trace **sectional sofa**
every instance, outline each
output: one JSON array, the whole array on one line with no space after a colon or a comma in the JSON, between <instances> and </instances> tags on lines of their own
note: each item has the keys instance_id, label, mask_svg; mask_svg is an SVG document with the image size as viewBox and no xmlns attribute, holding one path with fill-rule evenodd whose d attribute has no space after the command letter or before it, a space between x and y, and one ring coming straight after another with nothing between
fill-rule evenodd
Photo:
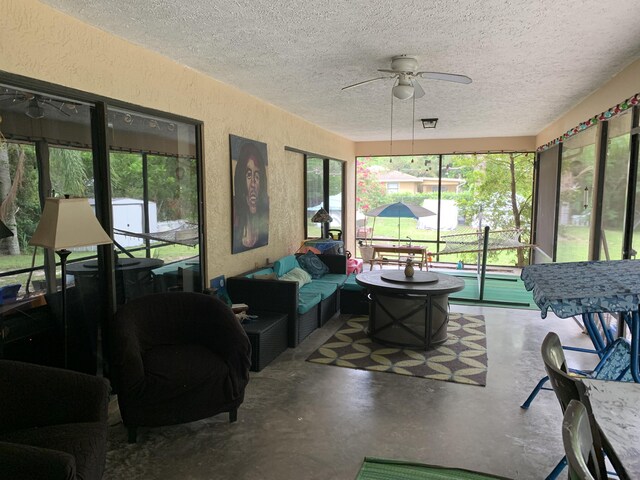
<instances>
[{"instance_id":1,"label":"sectional sofa","mask_svg":"<svg viewBox=\"0 0 640 480\"><path fill-rule=\"evenodd\" d=\"M317 328L321 326L340 310L340 292L347 279L347 259L345 255L324 254L317 257L326 265L328 272L307 282L289 281L288 276L293 270L302 268L297 255L291 255L280 258L271 266L227 279L227 290L233 303L246 303L252 311L282 313L287 314L287 342L289 347L295 347Z\"/></svg>"}]
</instances>

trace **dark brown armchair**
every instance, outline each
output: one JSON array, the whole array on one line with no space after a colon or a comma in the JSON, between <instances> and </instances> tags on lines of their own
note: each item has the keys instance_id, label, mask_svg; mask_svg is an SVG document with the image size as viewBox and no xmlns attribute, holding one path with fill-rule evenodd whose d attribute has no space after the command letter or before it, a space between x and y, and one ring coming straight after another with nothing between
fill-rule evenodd
<instances>
[{"instance_id":1,"label":"dark brown armchair","mask_svg":"<svg viewBox=\"0 0 640 480\"><path fill-rule=\"evenodd\" d=\"M136 442L137 426L152 427L190 422L227 411L231 422L236 420L238 407L243 401L245 388L249 380L250 348L248 337L228 306L210 295L187 292L168 292L137 298L119 308L111 327L109 344L111 372L123 422L128 429L130 442Z\"/></svg>"},{"instance_id":2,"label":"dark brown armchair","mask_svg":"<svg viewBox=\"0 0 640 480\"><path fill-rule=\"evenodd\" d=\"M0 478L16 480L59 479L69 480L80 479L89 480L102 478L106 458L107 414L109 395L109 383L103 378L66 370L14 361L0 360Z\"/></svg>"}]
</instances>

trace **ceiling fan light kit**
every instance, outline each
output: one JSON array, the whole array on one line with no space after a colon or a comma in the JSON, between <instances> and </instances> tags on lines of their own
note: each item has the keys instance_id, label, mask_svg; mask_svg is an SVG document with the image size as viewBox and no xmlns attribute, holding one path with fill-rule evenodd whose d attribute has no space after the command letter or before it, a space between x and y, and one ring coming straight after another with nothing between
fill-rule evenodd
<instances>
[{"instance_id":1,"label":"ceiling fan light kit","mask_svg":"<svg viewBox=\"0 0 640 480\"><path fill-rule=\"evenodd\" d=\"M407 85L399 84L393 87L393 96L401 100L405 100L411 98L414 94L414 87L411 85Z\"/></svg>"}]
</instances>

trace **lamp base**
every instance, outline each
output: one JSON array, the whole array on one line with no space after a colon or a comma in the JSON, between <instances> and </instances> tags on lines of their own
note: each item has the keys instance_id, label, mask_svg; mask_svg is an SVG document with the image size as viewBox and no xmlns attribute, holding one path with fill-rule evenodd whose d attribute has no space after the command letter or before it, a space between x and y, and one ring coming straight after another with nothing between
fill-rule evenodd
<instances>
[{"instance_id":1,"label":"lamp base","mask_svg":"<svg viewBox=\"0 0 640 480\"><path fill-rule=\"evenodd\" d=\"M62 317L64 340L64 368L68 368L68 332L67 309L66 275L66 268L67 258L71 252L70 250L63 249L55 252L59 255L61 266L61 284L62 306Z\"/></svg>"}]
</instances>

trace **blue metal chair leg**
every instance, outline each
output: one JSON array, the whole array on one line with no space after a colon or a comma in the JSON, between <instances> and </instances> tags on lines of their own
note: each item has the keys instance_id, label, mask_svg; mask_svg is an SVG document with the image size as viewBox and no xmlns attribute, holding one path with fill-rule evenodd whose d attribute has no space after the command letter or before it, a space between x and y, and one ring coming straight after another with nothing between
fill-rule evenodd
<instances>
[{"instance_id":1,"label":"blue metal chair leg","mask_svg":"<svg viewBox=\"0 0 640 480\"><path fill-rule=\"evenodd\" d=\"M530 405L539 392L543 387L545 383L550 379L547 375L540 380L536 386L532 391L526 400L521 406L522 409L528 409Z\"/></svg>"},{"instance_id":2,"label":"blue metal chair leg","mask_svg":"<svg viewBox=\"0 0 640 480\"><path fill-rule=\"evenodd\" d=\"M555 480L560 474L563 471L567 464L566 456L565 455L560 461L554 468L550 474L546 477L546 480Z\"/></svg>"}]
</instances>

